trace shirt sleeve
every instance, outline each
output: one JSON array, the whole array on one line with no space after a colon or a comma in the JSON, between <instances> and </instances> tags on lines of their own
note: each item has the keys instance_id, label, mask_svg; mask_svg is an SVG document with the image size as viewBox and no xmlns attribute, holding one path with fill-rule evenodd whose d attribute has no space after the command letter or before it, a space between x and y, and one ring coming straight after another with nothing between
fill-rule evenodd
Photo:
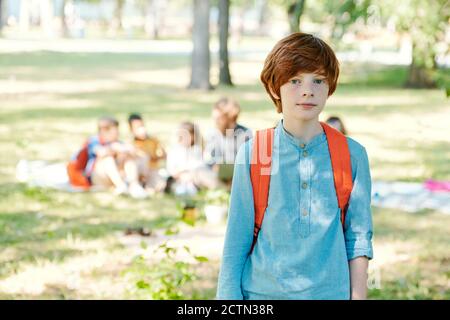
<instances>
[{"instance_id":1,"label":"shirt sleeve","mask_svg":"<svg viewBox=\"0 0 450 320\"><path fill-rule=\"evenodd\" d=\"M367 153L363 147L356 161L356 167L353 171L354 174L353 187L345 220L345 241L348 261L361 256L366 256L369 260L373 258L372 238L373 228L371 210L371 178Z\"/></svg>"},{"instance_id":2,"label":"shirt sleeve","mask_svg":"<svg viewBox=\"0 0 450 320\"><path fill-rule=\"evenodd\" d=\"M88 141L87 147L88 149L88 154L89 158L93 158L96 157L97 152L100 146L102 145L98 142L100 141L96 138L90 138Z\"/></svg>"},{"instance_id":3,"label":"shirt sleeve","mask_svg":"<svg viewBox=\"0 0 450 320\"><path fill-rule=\"evenodd\" d=\"M250 177L250 170L251 140L246 143L241 145L236 157L232 183L227 229L225 237L221 267L219 275L216 298L223 300L242 300L243 298L241 283L244 266L250 250L253 239L254 218L253 195Z\"/></svg>"}]
</instances>

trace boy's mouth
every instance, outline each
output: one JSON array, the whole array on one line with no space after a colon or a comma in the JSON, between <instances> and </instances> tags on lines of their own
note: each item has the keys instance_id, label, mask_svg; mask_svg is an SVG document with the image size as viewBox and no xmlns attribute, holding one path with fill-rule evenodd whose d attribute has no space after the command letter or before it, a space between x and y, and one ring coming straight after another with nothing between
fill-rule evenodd
<instances>
[{"instance_id":1,"label":"boy's mouth","mask_svg":"<svg viewBox=\"0 0 450 320\"><path fill-rule=\"evenodd\" d=\"M300 103L296 104L296 105L301 107L306 110L309 110L315 107L316 106L317 106L316 104L312 103Z\"/></svg>"}]
</instances>

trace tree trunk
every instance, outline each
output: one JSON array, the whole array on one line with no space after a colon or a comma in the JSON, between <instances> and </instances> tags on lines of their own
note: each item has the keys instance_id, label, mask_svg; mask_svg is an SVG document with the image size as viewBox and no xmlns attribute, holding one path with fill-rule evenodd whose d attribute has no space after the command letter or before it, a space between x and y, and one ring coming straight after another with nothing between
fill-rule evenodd
<instances>
[{"instance_id":1,"label":"tree trunk","mask_svg":"<svg viewBox=\"0 0 450 320\"><path fill-rule=\"evenodd\" d=\"M268 0L260 0L259 2L258 13L258 17L259 35L266 35L267 30L268 14L267 16L268 10Z\"/></svg>"},{"instance_id":2,"label":"tree trunk","mask_svg":"<svg viewBox=\"0 0 450 320\"><path fill-rule=\"evenodd\" d=\"M123 30L122 18L123 8L125 0L116 0L116 5L114 11L114 20L116 31L118 31L118 32Z\"/></svg>"},{"instance_id":3,"label":"tree trunk","mask_svg":"<svg viewBox=\"0 0 450 320\"><path fill-rule=\"evenodd\" d=\"M212 89L210 82L210 61L209 38L209 15L210 5L209 0L194 0L194 21L192 34L193 46L191 72L191 80L188 89L201 89L208 90Z\"/></svg>"},{"instance_id":4,"label":"tree trunk","mask_svg":"<svg viewBox=\"0 0 450 320\"><path fill-rule=\"evenodd\" d=\"M436 68L435 54L432 49L428 50L419 50L414 40L413 39L412 61L409 70L408 78L405 84L405 87L412 88L435 88L437 85L435 81L433 80L432 75Z\"/></svg>"},{"instance_id":5,"label":"tree trunk","mask_svg":"<svg viewBox=\"0 0 450 320\"><path fill-rule=\"evenodd\" d=\"M0 35L2 34L3 24L3 13L4 15L3 6L4 4L2 0L0 0Z\"/></svg>"},{"instance_id":6,"label":"tree trunk","mask_svg":"<svg viewBox=\"0 0 450 320\"><path fill-rule=\"evenodd\" d=\"M219 0L219 16L218 20L219 34L219 61L220 65L219 72L219 82L220 84L232 86L232 82L229 67L228 40L229 36L229 18L230 0Z\"/></svg>"},{"instance_id":7,"label":"tree trunk","mask_svg":"<svg viewBox=\"0 0 450 320\"><path fill-rule=\"evenodd\" d=\"M153 39L158 39L159 37L159 11L158 13L159 8L155 2L156 1L152 1L153 3L153 10L151 11L153 24L152 32L153 34Z\"/></svg>"},{"instance_id":8,"label":"tree trunk","mask_svg":"<svg viewBox=\"0 0 450 320\"><path fill-rule=\"evenodd\" d=\"M60 15L61 17L61 28L62 36L64 37L68 37L69 35L69 31L67 22L67 18L65 13L65 9L67 2L67 0L62 0Z\"/></svg>"},{"instance_id":9,"label":"tree trunk","mask_svg":"<svg viewBox=\"0 0 450 320\"><path fill-rule=\"evenodd\" d=\"M288 9L288 15L291 33L299 32L300 30L300 20L304 10L305 0L298 0L291 4Z\"/></svg>"},{"instance_id":10,"label":"tree trunk","mask_svg":"<svg viewBox=\"0 0 450 320\"><path fill-rule=\"evenodd\" d=\"M418 65L413 61L409 68L409 72L407 81L405 86L409 88L435 88L436 84L431 75L433 70L428 69L423 66Z\"/></svg>"}]
</instances>

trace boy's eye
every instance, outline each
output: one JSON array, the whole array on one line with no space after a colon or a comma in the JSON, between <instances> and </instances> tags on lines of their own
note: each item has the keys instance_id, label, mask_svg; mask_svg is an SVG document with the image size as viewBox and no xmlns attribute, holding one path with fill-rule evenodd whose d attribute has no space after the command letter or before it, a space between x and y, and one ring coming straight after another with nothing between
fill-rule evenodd
<instances>
[{"instance_id":1,"label":"boy's eye","mask_svg":"<svg viewBox=\"0 0 450 320\"><path fill-rule=\"evenodd\" d=\"M318 84L320 84L324 82L324 80L322 79L315 79L314 82Z\"/></svg>"},{"instance_id":2,"label":"boy's eye","mask_svg":"<svg viewBox=\"0 0 450 320\"><path fill-rule=\"evenodd\" d=\"M291 81L290 79L291 84L296 85L300 83L300 80L298 79L292 79Z\"/></svg>"}]
</instances>

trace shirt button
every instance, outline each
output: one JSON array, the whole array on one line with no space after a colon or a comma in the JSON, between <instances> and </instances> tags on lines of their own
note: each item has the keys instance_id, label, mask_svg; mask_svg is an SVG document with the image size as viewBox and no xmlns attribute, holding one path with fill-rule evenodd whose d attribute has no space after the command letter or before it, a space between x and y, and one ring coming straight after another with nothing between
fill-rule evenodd
<instances>
[{"instance_id":1,"label":"shirt button","mask_svg":"<svg viewBox=\"0 0 450 320\"><path fill-rule=\"evenodd\" d=\"M307 210L303 210L302 214L304 215L302 216L307 216L308 215L308 211Z\"/></svg>"},{"instance_id":2,"label":"shirt button","mask_svg":"<svg viewBox=\"0 0 450 320\"><path fill-rule=\"evenodd\" d=\"M306 145L303 143L301 144L300 145L301 148L305 148Z\"/></svg>"},{"instance_id":3,"label":"shirt button","mask_svg":"<svg viewBox=\"0 0 450 320\"><path fill-rule=\"evenodd\" d=\"M304 151L303 152L303 156L306 157L307 157L308 153L306 150Z\"/></svg>"},{"instance_id":4,"label":"shirt button","mask_svg":"<svg viewBox=\"0 0 450 320\"><path fill-rule=\"evenodd\" d=\"M307 184L305 181L302 185L302 188L305 189L307 188Z\"/></svg>"}]
</instances>

